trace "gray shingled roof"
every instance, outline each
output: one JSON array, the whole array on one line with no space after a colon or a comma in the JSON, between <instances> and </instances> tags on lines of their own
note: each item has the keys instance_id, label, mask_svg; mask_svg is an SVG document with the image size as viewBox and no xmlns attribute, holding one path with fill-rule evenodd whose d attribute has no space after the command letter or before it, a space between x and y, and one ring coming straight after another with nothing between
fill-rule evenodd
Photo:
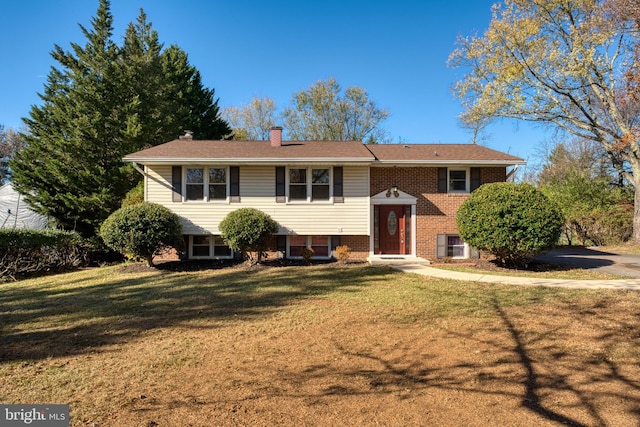
<instances>
[{"instance_id":1,"label":"gray shingled roof","mask_svg":"<svg viewBox=\"0 0 640 427\"><path fill-rule=\"evenodd\" d=\"M125 156L124 161L144 163L190 163L227 162L248 163L315 162L383 164L391 163L396 164L498 164L503 165L524 164L524 159L474 144L390 144L368 145L355 141L283 141L281 146L273 147L269 141L207 141L179 139Z\"/></svg>"},{"instance_id":2,"label":"gray shingled roof","mask_svg":"<svg viewBox=\"0 0 640 427\"><path fill-rule=\"evenodd\" d=\"M445 162L477 162L475 161L486 162L490 161L499 162L512 162L516 164L524 163L523 159L508 154L475 144L388 144L367 145L367 147L375 156L378 161L383 162L432 162L436 163Z\"/></svg>"},{"instance_id":3,"label":"gray shingled roof","mask_svg":"<svg viewBox=\"0 0 640 427\"><path fill-rule=\"evenodd\" d=\"M290 142L284 141L281 146L272 147L269 141L210 141L188 140L176 140L128 155L124 161L157 162L172 160L195 161L253 161L258 162L281 161L353 161L370 162L374 160L372 153L361 143L356 141L346 142L325 141L321 142L314 141Z\"/></svg>"}]
</instances>

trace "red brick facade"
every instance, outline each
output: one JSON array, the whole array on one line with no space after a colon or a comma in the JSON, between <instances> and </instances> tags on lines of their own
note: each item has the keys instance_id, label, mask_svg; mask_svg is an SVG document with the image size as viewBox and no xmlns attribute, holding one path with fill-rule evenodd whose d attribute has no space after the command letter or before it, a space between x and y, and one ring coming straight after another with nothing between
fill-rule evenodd
<instances>
[{"instance_id":1,"label":"red brick facade","mask_svg":"<svg viewBox=\"0 0 640 427\"><path fill-rule=\"evenodd\" d=\"M350 260L365 261L369 255L369 244L370 240L369 236L359 236L349 235L347 236L341 236L340 241L341 245L346 245L351 249Z\"/></svg>"},{"instance_id":2,"label":"red brick facade","mask_svg":"<svg viewBox=\"0 0 640 427\"><path fill-rule=\"evenodd\" d=\"M432 167L372 167L370 171L370 197L387 190L391 185L396 184L399 190L417 198L416 209L416 224L417 256L432 260L436 258L436 238L438 234L445 233L457 234L456 221L456 211L469 194L438 193L438 168ZM506 180L506 167L482 167L480 175L481 183L502 182Z\"/></svg>"}]
</instances>

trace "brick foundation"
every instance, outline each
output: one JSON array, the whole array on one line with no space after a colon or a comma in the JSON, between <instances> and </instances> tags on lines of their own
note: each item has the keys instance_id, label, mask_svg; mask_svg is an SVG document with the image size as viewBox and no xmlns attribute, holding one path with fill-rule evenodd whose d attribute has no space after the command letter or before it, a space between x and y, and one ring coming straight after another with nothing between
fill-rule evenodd
<instances>
[{"instance_id":1,"label":"brick foundation","mask_svg":"<svg viewBox=\"0 0 640 427\"><path fill-rule=\"evenodd\" d=\"M351 250L351 252L349 260L354 261L365 261L369 255L369 236L341 236L341 245L347 245Z\"/></svg>"}]
</instances>

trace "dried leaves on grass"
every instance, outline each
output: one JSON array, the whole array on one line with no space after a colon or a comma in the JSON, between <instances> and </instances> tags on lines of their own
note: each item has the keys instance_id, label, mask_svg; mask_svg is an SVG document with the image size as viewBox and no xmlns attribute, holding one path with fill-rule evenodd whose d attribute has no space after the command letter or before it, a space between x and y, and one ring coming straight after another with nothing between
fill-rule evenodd
<instances>
[{"instance_id":1,"label":"dried leaves on grass","mask_svg":"<svg viewBox=\"0 0 640 427\"><path fill-rule=\"evenodd\" d=\"M0 288L0 401L10 403L71 403L72 426L217 425L513 425L601 425L634 426L640 422L640 312L640 296L634 292L587 291L483 285L436 280L365 266L318 266L250 269L235 268L200 271L127 271L112 267L21 282Z\"/></svg>"}]
</instances>

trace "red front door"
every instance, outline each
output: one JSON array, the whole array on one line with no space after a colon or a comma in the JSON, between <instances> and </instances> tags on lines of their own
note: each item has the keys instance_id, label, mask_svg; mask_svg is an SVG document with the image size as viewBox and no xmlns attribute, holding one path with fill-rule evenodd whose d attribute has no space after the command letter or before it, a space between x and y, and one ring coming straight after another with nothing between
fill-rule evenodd
<instances>
[{"instance_id":1,"label":"red front door","mask_svg":"<svg viewBox=\"0 0 640 427\"><path fill-rule=\"evenodd\" d=\"M405 254L405 207L401 205L379 205L379 248L381 254Z\"/></svg>"}]
</instances>

